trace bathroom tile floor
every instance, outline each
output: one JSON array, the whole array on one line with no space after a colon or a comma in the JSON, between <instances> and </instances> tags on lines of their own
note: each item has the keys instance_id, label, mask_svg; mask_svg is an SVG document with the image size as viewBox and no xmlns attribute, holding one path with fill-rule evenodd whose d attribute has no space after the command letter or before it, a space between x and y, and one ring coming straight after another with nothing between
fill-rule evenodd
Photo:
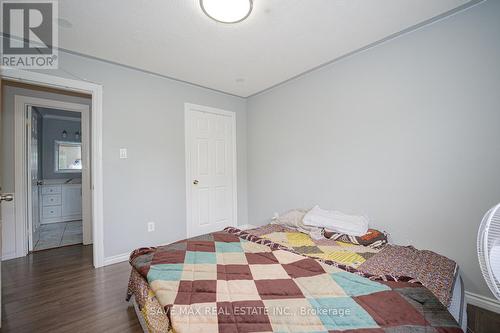
<instances>
[{"instance_id":1,"label":"bathroom tile floor","mask_svg":"<svg viewBox=\"0 0 500 333\"><path fill-rule=\"evenodd\" d=\"M43 224L40 227L40 237L33 250L37 251L69 245L79 244L83 242L82 225L82 220L77 221L63 222L59 223Z\"/></svg>"}]
</instances>

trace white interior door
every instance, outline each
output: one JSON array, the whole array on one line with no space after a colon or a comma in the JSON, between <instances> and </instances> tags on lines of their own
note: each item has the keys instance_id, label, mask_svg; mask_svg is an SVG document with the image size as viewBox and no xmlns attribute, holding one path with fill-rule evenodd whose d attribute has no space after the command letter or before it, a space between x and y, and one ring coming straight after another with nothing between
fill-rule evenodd
<instances>
[{"instance_id":1,"label":"white interior door","mask_svg":"<svg viewBox=\"0 0 500 333\"><path fill-rule=\"evenodd\" d=\"M187 104L186 109L186 137L187 169L188 237L199 235L220 230L227 226L236 226L236 193L235 168L235 115L231 112Z\"/></svg>"},{"instance_id":2,"label":"white interior door","mask_svg":"<svg viewBox=\"0 0 500 333\"><path fill-rule=\"evenodd\" d=\"M39 187L41 175L40 174L38 150L38 127L39 117L37 112L33 111L31 106L27 106L27 119L29 119L28 126L28 139L27 141L29 146L28 150L29 176L30 182L28 182L29 189L28 190L28 206L29 228L28 226L29 234L29 251L32 251L39 239L40 231L39 193Z\"/></svg>"}]
</instances>

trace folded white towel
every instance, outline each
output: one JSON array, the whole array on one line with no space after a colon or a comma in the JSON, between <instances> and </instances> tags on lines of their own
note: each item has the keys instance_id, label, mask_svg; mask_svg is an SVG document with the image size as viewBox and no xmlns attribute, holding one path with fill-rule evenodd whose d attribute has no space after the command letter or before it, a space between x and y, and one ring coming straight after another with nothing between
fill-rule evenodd
<instances>
[{"instance_id":1,"label":"folded white towel","mask_svg":"<svg viewBox=\"0 0 500 333\"><path fill-rule=\"evenodd\" d=\"M302 222L306 225L324 228L329 230L354 236L361 236L366 234L368 230L368 220L366 217L362 216L349 215L338 211L329 211L322 209L318 206L314 206L304 217Z\"/></svg>"}]
</instances>

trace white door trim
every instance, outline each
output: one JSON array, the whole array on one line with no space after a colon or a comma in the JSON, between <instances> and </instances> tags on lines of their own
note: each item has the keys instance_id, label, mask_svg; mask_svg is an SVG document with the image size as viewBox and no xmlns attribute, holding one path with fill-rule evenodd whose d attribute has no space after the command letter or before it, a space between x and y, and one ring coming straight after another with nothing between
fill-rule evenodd
<instances>
[{"instance_id":1,"label":"white door trim","mask_svg":"<svg viewBox=\"0 0 500 333\"><path fill-rule=\"evenodd\" d=\"M25 140L23 144L26 153L22 156L26 157L25 164L26 162L26 174L24 175L26 178L26 185L31 188L27 189L23 194L26 194L25 199L27 198L25 207L27 208L28 230L27 229L28 237L28 250L32 251L35 245L33 242L33 219L29 217L33 217L33 209L32 202L33 198L32 191L32 178L30 158L32 157L32 147L31 143L32 137L32 106L28 104L24 105L31 107L27 110L26 106L24 109L25 116L23 120L24 122L23 126L20 130L25 132L24 138ZM16 139L18 138L17 128L15 125L14 131L15 131L14 135L15 151L20 147L15 146L20 142ZM14 118L16 121L16 100L14 103L15 107ZM16 164L15 166L15 170L20 170ZM15 216L15 222L18 222ZM20 239L16 239L16 245L18 240ZM15 175L20 173L16 172ZM41 133L37 133L38 136Z\"/></svg>"},{"instance_id":2,"label":"white door trim","mask_svg":"<svg viewBox=\"0 0 500 333\"><path fill-rule=\"evenodd\" d=\"M25 71L11 68L0 67L0 75L3 79L59 89L89 94L92 96L92 113L90 129L91 129L91 144L92 148L91 155L91 179L92 183L89 186L91 190L92 231L93 235L93 257L94 267L102 267L104 263L103 222L103 181L102 150L102 114L103 110L102 101L102 86L94 83L70 79L34 72ZM16 155L16 160L20 157Z\"/></svg>"},{"instance_id":3,"label":"white door trim","mask_svg":"<svg viewBox=\"0 0 500 333\"><path fill-rule=\"evenodd\" d=\"M191 146L191 111L200 111L230 117L232 121L232 126L233 128L232 133L233 177L233 213L232 226L237 226L237 165L237 155L236 132L236 113L234 112L211 107L189 103L185 103L185 157L186 167L185 171L186 175L186 230L188 238L193 236L193 231L191 230L192 220L192 190L191 167L191 160L190 156Z\"/></svg>"}]
</instances>

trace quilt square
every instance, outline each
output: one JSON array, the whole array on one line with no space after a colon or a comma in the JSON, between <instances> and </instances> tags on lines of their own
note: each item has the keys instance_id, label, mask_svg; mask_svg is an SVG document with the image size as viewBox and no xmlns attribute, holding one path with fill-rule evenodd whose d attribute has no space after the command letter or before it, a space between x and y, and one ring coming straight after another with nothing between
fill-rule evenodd
<instances>
[{"instance_id":1,"label":"quilt square","mask_svg":"<svg viewBox=\"0 0 500 333\"><path fill-rule=\"evenodd\" d=\"M332 273L331 275L334 280L342 287L348 296L357 296L369 294L382 291L390 290L389 287L376 281L372 281L356 274L345 272L339 272L337 273Z\"/></svg>"},{"instance_id":2,"label":"quilt square","mask_svg":"<svg viewBox=\"0 0 500 333\"><path fill-rule=\"evenodd\" d=\"M341 269L332 265L326 264L322 262L319 262L319 263L325 272L330 273L340 272L344 272L345 271Z\"/></svg>"},{"instance_id":3,"label":"quilt square","mask_svg":"<svg viewBox=\"0 0 500 333\"><path fill-rule=\"evenodd\" d=\"M212 234L205 234L197 236L188 239L191 241L209 241L213 242L214 240L214 238Z\"/></svg>"},{"instance_id":4,"label":"quilt square","mask_svg":"<svg viewBox=\"0 0 500 333\"><path fill-rule=\"evenodd\" d=\"M198 280L217 280L217 270L215 264L184 264L183 272L181 278L183 280L189 281Z\"/></svg>"},{"instance_id":5,"label":"quilt square","mask_svg":"<svg viewBox=\"0 0 500 333\"><path fill-rule=\"evenodd\" d=\"M183 268L183 264L160 264L156 265L152 265L149 270L147 277L148 282L150 283L155 280L176 281L180 280L182 274Z\"/></svg>"},{"instance_id":6,"label":"quilt square","mask_svg":"<svg viewBox=\"0 0 500 333\"><path fill-rule=\"evenodd\" d=\"M319 258L327 260L331 260L339 263L354 267L358 267L367 260L361 256L357 253L349 251L339 250L334 250L328 251L324 249L320 246L324 253L315 255Z\"/></svg>"},{"instance_id":7,"label":"quilt square","mask_svg":"<svg viewBox=\"0 0 500 333\"><path fill-rule=\"evenodd\" d=\"M237 301L235 302L217 302L217 308L219 331L222 332L269 332L273 331L272 327L269 320L264 303L261 301Z\"/></svg>"},{"instance_id":8,"label":"quilt square","mask_svg":"<svg viewBox=\"0 0 500 333\"><path fill-rule=\"evenodd\" d=\"M248 265L217 265L217 280L252 280L253 278L252 273Z\"/></svg>"},{"instance_id":9,"label":"quilt square","mask_svg":"<svg viewBox=\"0 0 500 333\"><path fill-rule=\"evenodd\" d=\"M303 294L306 298L345 297L347 296L341 287L333 280L329 274L324 274L319 276L309 277L303 277L295 279L295 282L301 290Z\"/></svg>"},{"instance_id":10,"label":"quilt square","mask_svg":"<svg viewBox=\"0 0 500 333\"><path fill-rule=\"evenodd\" d=\"M150 265L153 259L154 255L154 253L147 253L133 259L133 262L136 267L138 266L139 267L145 265Z\"/></svg>"},{"instance_id":11,"label":"quilt square","mask_svg":"<svg viewBox=\"0 0 500 333\"><path fill-rule=\"evenodd\" d=\"M418 325L425 326L429 324L419 312L401 296L397 292L390 290L392 291L383 291L368 295L360 296L354 298L357 303L364 308L381 327L401 326L408 325Z\"/></svg>"},{"instance_id":12,"label":"quilt square","mask_svg":"<svg viewBox=\"0 0 500 333\"><path fill-rule=\"evenodd\" d=\"M311 305L306 299L287 299L285 300L265 300L263 301L268 311L268 315L272 326L273 332L324 332L326 330L319 317L315 314Z\"/></svg>"},{"instance_id":13,"label":"quilt square","mask_svg":"<svg viewBox=\"0 0 500 333\"><path fill-rule=\"evenodd\" d=\"M177 296L174 302L174 304L188 305L198 303L207 303L216 301L216 296L217 284L215 280L199 280L195 281L180 281Z\"/></svg>"},{"instance_id":14,"label":"quilt square","mask_svg":"<svg viewBox=\"0 0 500 333\"><path fill-rule=\"evenodd\" d=\"M260 296L263 300L272 299L279 299L300 298L304 297L301 291L292 279L276 279L274 280L256 280L255 283Z\"/></svg>"},{"instance_id":15,"label":"quilt square","mask_svg":"<svg viewBox=\"0 0 500 333\"><path fill-rule=\"evenodd\" d=\"M184 263L185 255L185 251L182 251L178 250L176 251L160 252L156 252L151 263L152 265L161 264L182 264Z\"/></svg>"},{"instance_id":16,"label":"quilt square","mask_svg":"<svg viewBox=\"0 0 500 333\"><path fill-rule=\"evenodd\" d=\"M305 258L304 256L293 253L289 251L283 250L275 250L277 251L273 251L274 256L276 257L281 264L287 264L295 262L301 260Z\"/></svg>"},{"instance_id":17,"label":"quilt square","mask_svg":"<svg viewBox=\"0 0 500 333\"><path fill-rule=\"evenodd\" d=\"M320 254L324 252L318 247L316 246L300 246L298 247L294 247L294 250L300 253L309 254Z\"/></svg>"},{"instance_id":18,"label":"quilt square","mask_svg":"<svg viewBox=\"0 0 500 333\"><path fill-rule=\"evenodd\" d=\"M262 238L271 240L276 243L285 244L289 243L288 242L288 239L285 232L281 232L277 231L279 232L274 232L266 234L261 236Z\"/></svg>"},{"instance_id":19,"label":"quilt square","mask_svg":"<svg viewBox=\"0 0 500 333\"><path fill-rule=\"evenodd\" d=\"M215 264L216 262L216 257L215 253L205 252L197 252L187 251L186 253L184 262L187 264Z\"/></svg>"},{"instance_id":20,"label":"quilt square","mask_svg":"<svg viewBox=\"0 0 500 333\"><path fill-rule=\"evenodd\" d=\"M240 238L237 236L236 235L224 232L216 232L214 233L213 234L213 239L217 242L240 242Z\"/></svg>"},{"instance_id":21,"label":"quilt square","mask_svg":"<svg viewBox=\"0 0 500 333\"><path fill-rule=\"evenodd\" d=\"M214 242L206 241L187 241L187 251L202 252L215 252L215 246Z\"/></svg>"},{"instance_id":22,"label":"quilt square","mask_svg":"<svg viewBox=\"0 0 500 333\"><path fill-rule=\"evenodd\" d=\"M281 264L263 264L265 265L257 264L252 265L248 265L251 271L254 280L260 280L285 279L289 279L290 277Z\"/></svg>"},{"instance_id":23,"label":"quilt square","mask_svg":"<svg viewBox=\"0 0 500 333\"><path fill-rule=\"evenodd\" d=\"M303 260L298 261L288 264L283 264L283 267L290 277L294 278L303 277L308 277L322 274L326 273L322 267L316 260L308 258L304 258Z\"/></svg>"},{"instance_id":24,"label":"quilt square","mask_svg":"<svg viewBox=\"0 0 500 333\"><path fill-rule=\"evenodd\" d=\"M272 252L271 248L268 246L248 241L241 241L240 243L245 253L257 253L268 252Z\"/></svg>"},{"instance_id":25,"label":"quilt square","mask_svg":"<svg viewBox=\"0 0 500 333\"><path fill-rule=\"evenodd\" d=\"M336 297L332 298L308 299L315 312L327 330L354 330L359 329L380 328L377 324L367 311L366 311L350 297Z\"/></svg>"},{"instance_id":26,"label":"quilt square","mask_svg":"<svg viewBox=\"0 0 500 333\"><path fill-rule=\"evenodd\" d=\"M187 242L186 240L182 240L163 247L158 248L157 252L163 252L176 250L181 251L185 251L187 247Z\"/></svg>"},{"instance_id":27,"label":"quilt square","mask_svg":"<svg viewBox=\"0 0 500 333\"><path fill-rule=\"evenodd\" d=\"M246 253L247 262L250 264L278 264L278 260L277 259L273 254L272 252L261 252L259 253Z\"/></svg>"},{"instance_id":28,"label":"quilt square","mask_svg":"<svg viewBox=\"0 0 500 333\"><path fill-rule=\"evenodd\" d=\"M151 287L154 291L154 293L158 300L160 304L168 304L170 305L174 303L176 296L177 291L180 283L180 281L170 281L156 280L151 282Z\"/></svg>"},{"instance_id":29,"label":"quilt square","mask_svg":"<svg viewBox=\"0 0 500 333\"><path fill-rule=\"evenodd\" d=\"M226 281L222 280L217 280L217 302L237 301L254 300L261 300L260 296L258 292L254 280L230 280Z\"/></svg>"},{"instance_id":30,"label":"quilt square","mask_svg":"<svg viewBox=\"0 0 500 333\"><path fill-rule=\"evenodd\" d=\"M236 252L234 253L216 253L217 264L238 264L240 265L247 264L247 260L245 254L243 253Z\"/></svg>"},{"instance_id":31,"label":"quilt square","mask_svg":"<svg viewBox=\"0 0 500 333\"><path fill-rule=\"evenodd\" d=\"M221 253L234 253L243 252L243 250L240 243L238 242L215 242L215 244L216 252Z\"/></svg>"},{"instance_id":32,"label":"quilt square","mask_svg":"<svg viewBox=\"0 0 500 333\"><path fill-rule=\"evenodd\" d=\"M297 232L286 232L286 237L288 241L288 244L293 247L310 246L315 246L315 244L308 234Z\"/></svg>"},{"instance_id":33,"label":"quilt square","mask_svg":"<svg viewBox=\"0 0 500 333\"><path fill-rule=\"evenodd\" d=\"M170 321L174 332L213 333L218 333L218 325L217 314L215 311L216 307L216 303L203 303L199 304L183 305L174 304L170 310Z\"/></svg>"}]
</instances>

